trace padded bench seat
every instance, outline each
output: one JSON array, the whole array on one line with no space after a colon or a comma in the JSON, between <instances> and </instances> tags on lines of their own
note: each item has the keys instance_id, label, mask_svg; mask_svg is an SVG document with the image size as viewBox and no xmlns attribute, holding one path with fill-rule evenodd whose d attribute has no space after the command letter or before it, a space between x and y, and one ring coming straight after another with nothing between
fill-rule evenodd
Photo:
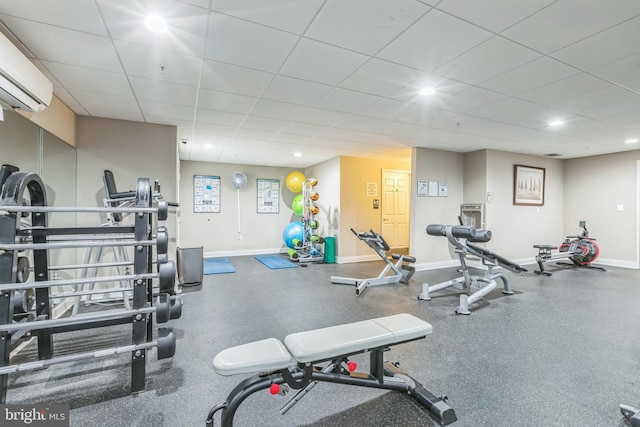
<instances>
[{"instance_id":1,"label":"padded bench seat","mask_svg":"<svg viewBox=\"0 0 640 427\"><path fill-rule=\"evenodd\" d=\"M533 245L534 248L542 249L547 250L553 250L557 249L557 246L549 245Z\"/></svg>"},{"instance_id":2,"label":"padded bench seat","mask_svg":"<svg viewBox=\"0 0 640 427\"><path fill-rule=\"evenodd\" d=\"M284 338L284 345L278 339L272 338L226 349L216 355L213 362L215 371L221 375L230 375L283 369L289 366L294 358L298 363L316 362L366 351L380 347L392 345L424 337L432 332L432 325L409 314L403 313L384 317L291 334Z\"/></svg>"}]
</instances>

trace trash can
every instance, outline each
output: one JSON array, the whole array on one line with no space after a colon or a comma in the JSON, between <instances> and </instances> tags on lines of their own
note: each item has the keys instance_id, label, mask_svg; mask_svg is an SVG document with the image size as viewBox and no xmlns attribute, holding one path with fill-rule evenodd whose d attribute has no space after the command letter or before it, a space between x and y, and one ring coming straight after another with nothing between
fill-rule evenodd
<instances>
[{"instance_id":1,"label":"trash can","mask_svg":"<svg viewBox=\"0 0 640 427\"><path fill-rule=\"evenodd\" d=\"M196 247L187 247L177 248L177 261L178 281L181 286L196 286L201 284L203 280L203 246L198 246Z\"/></svg>"},{"instance_id":2,"label":"trash can","mask_svg":"<svg viewBox=\"0 0 640 427\"><path fill-rule=\"evenodd\" d=\"M330 264L335 263L335 237L325 237L324 240L324 263L326 263Z\"/></svg>"}]
</instances>

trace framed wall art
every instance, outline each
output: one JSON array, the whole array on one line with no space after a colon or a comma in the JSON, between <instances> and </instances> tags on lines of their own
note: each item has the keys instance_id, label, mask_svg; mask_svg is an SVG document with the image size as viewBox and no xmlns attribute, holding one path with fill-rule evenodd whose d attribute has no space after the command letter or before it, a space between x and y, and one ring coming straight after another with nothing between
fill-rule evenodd
<instances>
[{"instance_id":1,"label":"framed wall art","mask_svg":"<svg viewBox=\"0 0 640 427\"><path fill-rule=\"evenodd\" d=\"M545 169L537 167L520 165L514 165L514 185L513 204L524 206L544 206L545 184Z\"/></svg>"}]
</instances>

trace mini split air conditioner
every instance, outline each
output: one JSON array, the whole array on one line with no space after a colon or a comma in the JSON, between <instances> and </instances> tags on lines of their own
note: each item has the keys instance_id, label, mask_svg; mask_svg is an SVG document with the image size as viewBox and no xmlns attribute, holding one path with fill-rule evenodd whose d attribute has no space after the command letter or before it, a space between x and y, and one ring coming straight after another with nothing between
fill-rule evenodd
<instances>
[{"instance_id":1,"label":"mini split air conditioner","mask_svg":"<svg viewBox=\"0 0 640 427\"><path fill-rule=\"evenodd\" d=\"M0 33L0 105L9 109L16 108L31 112L39 112L43 110L50 104L53 91L52 83L47 78L7 37Z\"/></svg>"}]
</instances>

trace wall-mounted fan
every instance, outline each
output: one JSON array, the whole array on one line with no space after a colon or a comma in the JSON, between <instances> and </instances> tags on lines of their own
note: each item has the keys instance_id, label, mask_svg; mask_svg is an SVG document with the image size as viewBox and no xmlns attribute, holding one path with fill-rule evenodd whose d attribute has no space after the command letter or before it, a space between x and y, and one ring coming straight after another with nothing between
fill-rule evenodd
<instances>
[{"instance_id":1,"label":"wall-mounted fan","mask_svg":"<svg viewBox=\"0 0 640 427\"><path fill-rule=\"evenodd\" d=\"M247 178L245 174L241 172L236 172L232 174L231 179L232 185L236 188L237 196L237 216L238 228L237 239L242 240L241 228L240 213L240 189L246 186L247 182Z\"/></svg>"}]
</instances>

